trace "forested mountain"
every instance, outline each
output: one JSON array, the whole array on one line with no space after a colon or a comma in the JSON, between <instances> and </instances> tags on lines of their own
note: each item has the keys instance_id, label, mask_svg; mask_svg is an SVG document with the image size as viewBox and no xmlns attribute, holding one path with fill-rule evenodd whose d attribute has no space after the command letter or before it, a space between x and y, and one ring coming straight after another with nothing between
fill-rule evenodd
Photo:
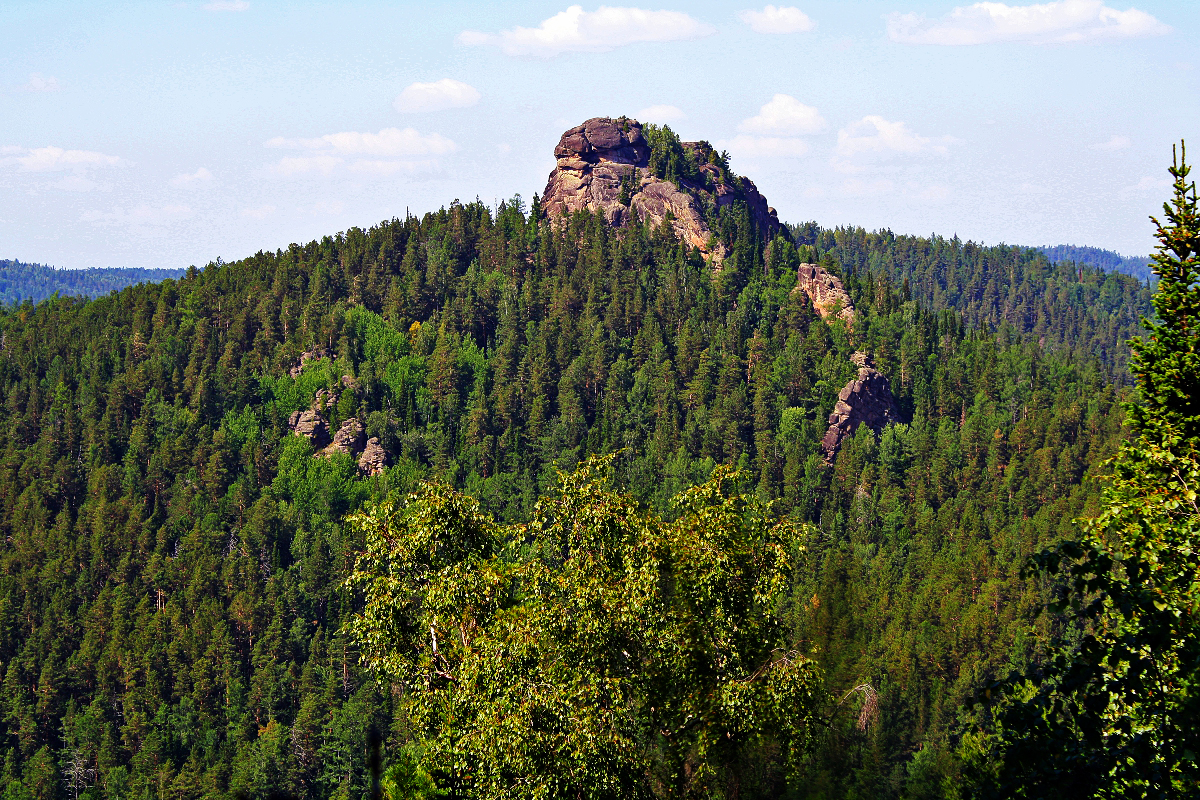
<instances>
[{"instance_id":1,"label":"forested mountain","mask_svg":"<svg viewBox=\"0 0 1200 800\"><path fill-rule=\"evenodd\" d=\"M1029 555L1060 540L1097 499L1087 477L1118 448L1128 376L1120 343L1136 333L1149 293L1138 280L1100 270L1061 269L1029 250L802 225L767 242L743 202L715 212L724 260L718 270L664 225L612 227L602 214L579 211L554 221L516 197L493 210L474 202L249 257L87 301L62 297L0 317L0 530L0 726L5 797L365 797L369 730L380 732L387 761L415 736L400 693L381 688L364 670L345 625L359 600L342 586L366 541L346 514L434 479L468 494L498 523L525 523L566 472L593 454L613 454L614 487L669 522L679 512L670 500L726 464L740 469L739 488L808 531L780 613L791 647L817 663L830 697L869 682L879 703L864 732L835 703L786 792L795 797L934 797L956 782L949 742L963 702L988 680L1028 662L1066 621L1037 613L1050 586L1020 576ZM854 351L870 352L905 421L876 434L864 424L829 462L819 446L839 391L855 376ZM839 274L856 311L853 325L819 316L796 280L802 262ZM355 458L368 436L381 453L370 463Z\"/></svg>"},{"instance_id":2,"label":"forested mountain","mask_svg":"<svg viewBox=\"0 0 1200 800\"><path fill-rule=\"evenodd\" d=\"M109 268L94 268L83 270L58 269L38 264L24 263L17 260L0 260L0 305L18 305L27 301L35 304L57 293L63 296L80 296L95 297L139 283L160 281L181 276L184 271L179 269Z\"/></svg>"},{"instance_id":3,"label":"forested mountain","mask_svg":"<svg viewBox=\"0 0 1200 800\"><path fill-rule=\"evenodd\" d=\"M1124 256L1118 253L1100 248L1071 245L1057 245L1038 248L1053 264L1066 261L1100 268L1106 271L1126 273L1144 281L1154 279L1150 266L1151 259L1146 256Z\"/></svg>"}]
</instances>

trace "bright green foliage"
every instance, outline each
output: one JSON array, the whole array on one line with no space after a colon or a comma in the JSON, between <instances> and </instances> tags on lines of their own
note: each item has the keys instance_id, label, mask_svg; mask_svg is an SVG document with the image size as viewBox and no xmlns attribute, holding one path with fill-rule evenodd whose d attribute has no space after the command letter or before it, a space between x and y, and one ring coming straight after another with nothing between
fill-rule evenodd
<instances>
[{"instance_id":1,"label":"bright green foliage","mask_svg":"<svg viewBox=\"0 0 1200 800\"><path fill-rule=\"evenodd\" d=\"M767 510L735 490L736 474L719 467L707 482L679 495L673 522L639 510L631 498L607 489L610 457L561 476L556 492L540 499L528 525L500 526L486 518L472 499L441 486L425 485L398 509L387 504L349 519L367 541L347 584L362 594L365 608L348 625L369 669L404 695L401 713L409 715L429 772L456 797L551 798L700 797L767 789L800 755L809 739L819 695L814 664L792 649L777 610L789 591L794 554L800 550L803 531L788 521L770 522Z\"/></svg>"},{"instance_id":2,"label":"bright green foliage","mask_svg":"<svg viewBox=\"0 0 1200 800\"><path fill-rule=\"evenodd\" d=\"M1161 245L1153 261L1160 282L1153 302L1159 319L1147 322L1148 336L1132 343L1141 404L1130 407L1129 422L1136 437L1117 455L1102 514L1085 521L1085 538L1042 552L1033 563L1037 571L1047 575L1066 568L1065 598L1086 626L1080 642L1062 644L1045 662L988 690L999 701L992 763L981 762L987 790L1001 797L1088 796L1111 798L1160 798L1194 796L1200 791L1200 537L1200 460L1200 224L1194 183L1188 183L1189 169L1182 157L1173 165L1174 197L1165 207L1166 224L1156 222Z\"/></svg>"}]
</instances>

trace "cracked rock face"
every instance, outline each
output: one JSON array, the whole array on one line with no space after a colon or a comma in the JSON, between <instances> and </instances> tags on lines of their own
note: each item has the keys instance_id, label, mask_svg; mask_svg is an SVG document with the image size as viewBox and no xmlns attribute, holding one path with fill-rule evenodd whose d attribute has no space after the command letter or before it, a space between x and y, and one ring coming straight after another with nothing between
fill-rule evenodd
<instances>
[{"instance_id":1,"label":"cracked rock face","mask_svg":"<svg viewBox=\"0 0 1200 800\"><path fill-rule=\"evenodd\" d=\"M377 437L370 437L367 442L357 462L360 470L370 477L383 473L388 463L388 456Z\"/></svg>"},{"instance_id":2,"label":"cracked rock face","mask_svg":"<svg viewBox=\"0 0 1200 800\"><path fill-rule=\"evenodd\" d=\"M364 426L357 418L352 417L345 420L341 425L338 431L334 434L332 442L325 450L326 456L338 452L347 453L353 455L362 451L365 443Z\"/></svg>"},{"instance_id":3,"label":"cracked rock face","mask_svg":"<svg viewBox=\"0 0 1200 800\"><path fill-rule=\"evenodd\" d=\"M798 279L796 289L807 294L818 314L825 320L831 316L845 322L852 329L855 313L854 306L840 279L817 264L801 264L798 269Z\"/></svg>"},{"instance_id":4,"label":"cracked rock face","mask_svg":"<svg viewBox=\"0 0 1200 800\"><path fill-rule=\"evenodd\" d=\"M542 207L551 218L582 210L601 211L609 224L620 228L636 215L656 227L668 219L677 237L718 263L727 256L724 245L712 242L712 232L705 220L704 204L709 203L719 209L740 199L746 202L757 225L768 239L781 229L777 215L749 179L739 178L736 186L725 182L717 165L705 163L709 145L697 142L683 143L683 147L694 152L710 185L678 184L655 177L649 170L650 148L637 121L625 118L594 118L565 132L554 152L557 160L542 197Z\"/></svg>"},{"instance_id":5,"label":"cracked rock face","mask_svg":"<svg viewBox=\"0 0 1200 800\"><path fill-rule=\"evenodd\" d=\"M316 447L324 447L329 441L328 424L322 415L314 410L307 410L302 412L294 412L289 419L289 425L295 435L306 436Z\"/></svg>"},{"instance_id":6,"label":"cracked rock face","mask_svg":"<svg viewBox=\"0 0 1200 800\"><path fill-rule=\"evenodd\" d=\"M878 434L887 424L902 421L888 382L885 376L874 368L868 356L857 351L851 359L859 366L858 375L842 389L829 420L829 427L822 441L821 446L827 461L832 461L843 442L854 435L860 425L865 424Z\"/></svg>"}]
</instances>

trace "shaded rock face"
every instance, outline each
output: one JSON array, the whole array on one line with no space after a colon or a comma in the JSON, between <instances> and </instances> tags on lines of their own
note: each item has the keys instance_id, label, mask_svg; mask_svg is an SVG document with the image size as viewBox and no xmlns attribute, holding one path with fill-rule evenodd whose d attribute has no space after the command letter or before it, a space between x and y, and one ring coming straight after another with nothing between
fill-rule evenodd
<instances>
[{"instance_id":1,"label":"shaded rock face","mask_svg":"<svg viewBox=\"0 0 1200 800\"><path fill-rule=\"evenodd\" d=\"M822 441L821 446L827 461L832 461L841 445L847 438L852 437L860 425L865 424L878 434L887 424L902 421L888 382L885 376L876 370L867 355L857 351L852 358L859 367L858 375L841 390L838 400L829 418L829 427Z\"/></svg>"},{"instance_id":2,"label":"shaded rock face","mask_svg":"<svg viewBox=\"0 0 1200 800\"><path fill-rule=\"evenodd\" d=\"M817 264L801 264L798 270L798 278L796 290L806 292L817 312L824 320L832 315L844 321L852 329L855 313L854 306L840 279Z\"/></svg>"},{"instance_id":3,"label":"shaded rock face","mask_svg":"<svg viewBox=\"0 0 1200 800\"><path fill-rule=\"evenodd\" d=\"M339 452L353 455L362 451L365 444L365 428L357 418L352 417L345 420L333 437L332 443L324 450L326 456Z\"/></svg>"},{"instance_id":4,"label":"shaded rock face","mask_svg":"<svg viewBox=\"0 0 1200 800\"><path fill-rule=\"evenodd\" d=\"M310 409L302 412L293 412L289 420L289 425L295 435L305 436L317 447L323 447L330 441L327 422L319 412Z\"/></svg>"},{"instance_id":5,"label":"shaded rock face","mask_svg":"<svg viewBox=\"0 0 1200 800\"><path fill-rule=\"evenodd\" d=\"M609 224L620 228L636 215L656 227L668 219L677 237L719 263L727 254L722 243L710 243L712 232L705 220L704 203L712 203L718 210L740 199L746 202L759 229L769 239L782 230L776 214L749 179L739 178L736 186L722 180L720 167L705 162L710 146L701 142L683 143L683 147L693 152L709 185L703 186L686 181L680 185L654 176L649 170L650 148L637 121L625 118L594 118L565 132L555 150L557 166L551 173L541 200L543 210L552 218L581 210L602 211Z\"/></svg>"},{"instance_id":6,"label":"shaded rock face","mask_svg":"<svg viewBox=\"0 0 1200 800\"><path fill-rule=\"evenodd\" d=\"M360 470L369 476L374 476L382 473L388 464L389 458L377 437L370 437L367 442L357 462Z\"/></svg>"}]
</instances>

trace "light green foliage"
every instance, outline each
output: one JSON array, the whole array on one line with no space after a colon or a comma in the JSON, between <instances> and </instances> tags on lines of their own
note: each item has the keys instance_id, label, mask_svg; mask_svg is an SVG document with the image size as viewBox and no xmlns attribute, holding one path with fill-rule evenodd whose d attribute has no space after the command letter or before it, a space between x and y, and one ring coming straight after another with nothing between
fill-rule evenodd
<instances>
[{"instance_id":1,"label":"light green foliage","mask_svg":"<svg viewBox=\"0 0 1200 800\"><path fill-rule=\"evenodd\" d=\"M630 498L607 489L610 458L589 462L572 474L562 474L556 491L540 500L528 525L500 526L485 516L473 500L443 487L426 484L399 509L385 504L349 519L365 536L366 548L347 583L363 597L363 610L347 626L370 670L405 694L405 710L422 742L423 764L442 786L468 797L701 797L755 779L754 762L777 747L776 772L793 765L809 740L819 694L816 670L806 657L789 649L777 609L789 589L793 555L800 550L803 530L786 521L771 523L765 510L735 491L735 474L718 466L709 481L680 495L673 523L640 510Z\"/></svg>"}]
</instances>

